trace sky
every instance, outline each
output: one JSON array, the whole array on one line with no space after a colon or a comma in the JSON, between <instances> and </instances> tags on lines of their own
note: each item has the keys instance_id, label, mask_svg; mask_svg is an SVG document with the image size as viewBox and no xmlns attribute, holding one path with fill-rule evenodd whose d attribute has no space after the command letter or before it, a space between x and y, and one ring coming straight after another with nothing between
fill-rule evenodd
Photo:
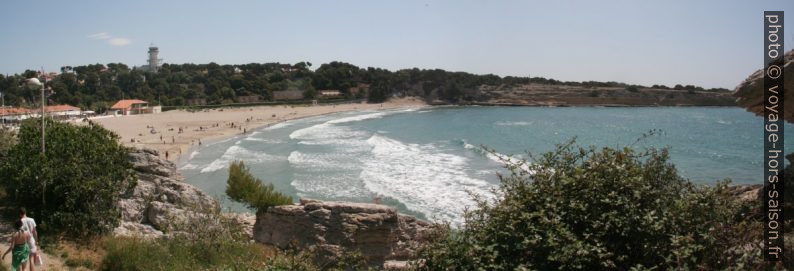
<instances>
[{"instance_id":1,"label":"sky","mask_svg":"<svg viewBox=\"0 0 794 271\"><path fill-rule=\"evenodd\" d=\"M309 61L316 68L323 63L342 61L362 67L378 67L394 70L413 67L505 76L539 76L566 81L616 81L634 84L685 84L732 89L763 64L763 10L782 10L791 17L785 21L785 48L790 51L794 45L794 1L677 1L377 1L234 1L37 1L4 0L0 9L0 74L22 73L25 69L57 71L63 66L118 62L138 66L146 63L147 47L151 44L158 46L165 63L203 63L236 64L272 62L291 63Z\"/></svg>"}]
</instances>

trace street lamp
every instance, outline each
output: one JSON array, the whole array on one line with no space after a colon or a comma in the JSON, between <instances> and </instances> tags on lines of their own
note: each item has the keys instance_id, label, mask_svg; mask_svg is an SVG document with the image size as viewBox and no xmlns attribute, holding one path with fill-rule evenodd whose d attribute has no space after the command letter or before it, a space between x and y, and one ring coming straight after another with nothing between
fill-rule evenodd
<instances>
[{"instance_id":1,"label":"street lamp","mask_svg":"<svg viewBox=\"0 0 794 271\"><path fill-rule=\"evenodd\" d=\"M42 157L45 157L45 119L46 113L45 109L46 99L44 84L40 82L37 78L30 78L26 80L26 86L34 90L40 89L41 91L41 125L42 125L41 130L42 135L41 140L41 153ZM46 179L42 181L42 204L45 204L46 186Z\"/></svg>"},{"instance_id":2,"label":"street lamp","mask_svg":"<svg viewBox=\"0 0 794 271\"><path fill-rule=\"evenodd\" d=\"M4 96L2 92L0 92L0 100L2 100L2 105L0 105L0 109L1 107L3 111L2 122L2 127L5 128L5 120L8 114L8 112L5 107L4 102Z\"/></svg>"},{"instance_id":3,"label":"street lamp","mask_svg":"<svg viewBox=\"0 0 794 271\"><path fill-rule=\"evenodd\" d=\"M46 97L45 96L43 84L36 78L30 78L26 80L27 86L32 89L35 90L41 89L41 119L42 117L41 123L42 127L41 130L42 134L41 143L41 151L42 155L45 155L45 101Z\"/></svg>"}]
</instances>

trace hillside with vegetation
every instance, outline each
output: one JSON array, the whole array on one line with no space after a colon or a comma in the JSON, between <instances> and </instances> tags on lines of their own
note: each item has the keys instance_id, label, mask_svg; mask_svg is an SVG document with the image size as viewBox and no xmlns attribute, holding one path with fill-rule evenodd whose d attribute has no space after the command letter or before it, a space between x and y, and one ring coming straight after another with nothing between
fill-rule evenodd
<instances>
[{"instance_id":1,"label":"hillside with vegetation","mask_svg":"<svg viewBox=\"0 0 794 271\"><path fill-rule=\"evenodd\" d=\"M470 104L475 103L494 104L545 105L735 105L727 89L707 89L691 85L678 85L670 87L661 85L645 86L613 82L567 82L541 77L502 77L491 74L481 75L437 69L405 69L394 71L374 67L363 68L343 62L330 62L313 69L310 62L301 62L294 64L270 63L254 63L238 65L200 64L163 64L158 73L148 72L119 63L64 67L46 83L55 93L49 97L50 103L74 105L86 109L102 112L118 100L126 98L140 99L165 106L186 106L193 99L202 99L208 104L227 104L241 102L243 97L257 95L264 101L273 100L273 92L283 90L299 90L307 100L317 97L319 90L339 90L345 99L366 99L372 102L381 102L391 97L408 95L422 97L429 102L443 104ZM25 87L23 83L26 78L37 76L37 72L29 70L20 74L0 76L0 91L6 95L6 104L14 106L35 106L40 99L39 92Z\"/></svg>"}]
</instances>

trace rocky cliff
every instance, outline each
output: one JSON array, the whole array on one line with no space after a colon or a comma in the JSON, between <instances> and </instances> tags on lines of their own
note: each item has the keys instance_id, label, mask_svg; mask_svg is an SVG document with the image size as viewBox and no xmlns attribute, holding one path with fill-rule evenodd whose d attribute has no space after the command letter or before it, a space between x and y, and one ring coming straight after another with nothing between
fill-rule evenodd
<instances>
[{"instance_id":1,"label":"rocky cliff","mask_svg":"<svg viewBox=\"0 0 794 271\"><path fill-rule=\"evenodd\" d=\"M752 74L735 88L734 96L737 97L737 104L758 115L763 115L764 109L764 93L763 86L764 72L760 69ZM794 50L786 53L784 57L783 75L784 79L784 99L790 101L794 100L794 71ZM790 123L794 122L794 102L787 102L782 113L784 119Z\"/></svg>"},{"instance_id":2,"label":"rocky cliff","mask_svg":"<svg viewBox=\"0 0 794 271\"><path fill-rule=\"evenodd\" d=\"M138 149L130 151L129 158L136 173L137 185L123 195L119 203L122 211L121 225L114 230L114 234L124 236L141 236L147 238L157 238L174 229L177 224L187 222L192 218L196 218L198 214L219 209L217 201L197 188L184 182L182 176L177 171L174 163L160 158L157 151L149 149ZM252 229L253 217L249 215L248 223ZM240 216L240 223L246 223L245 216Z\"/></svg>"},{"instance_id":3,"label":"rocky cliff","mask_svg":"<svg viewBox=\"0 0 794 271\"><path fill-rule=\"evenodd\" d=\"M416 244L422 241L426 232L430 229L430 224L410 216L399 214L394 208L376 204L322 201L302 199L298 205L291 205L272 207L258 214L254 228L254 239L258 242L284 248L315 249L331 258L345 251L359 251L370 264L381 266L387 261L408 260Z\"/></svg>"},{"instance_id":4,"label":"rocky cliff","mask_svg":"<svg viewBox=\"0 0 794 271\"><path fill-rule=\"evenodd\" d=\"M322 201L303 199L299 204L273 207L256 215L246 214L227 214L246 230L251 237L258 242L283 248L314 249L322 259L333 260L344 252L359 251L372 265L385 266L404 266L404 260L408 260L417 244L422 241L431 224L407 215L399 214L394 208L376 204ZM114 230L116 236L135 236L147 238L157 238L180 232L178 225L191 224L200 228L211 227L212 220L206 219L205 213L218 210L219 206L216 200L192 185L185 183L172 162L160 158L156 151L149 149L138 149L131 151L129 158L136 173L137 185L123 195L119 203L122 210L121 225Z\"/></svg>"}]
</instances>

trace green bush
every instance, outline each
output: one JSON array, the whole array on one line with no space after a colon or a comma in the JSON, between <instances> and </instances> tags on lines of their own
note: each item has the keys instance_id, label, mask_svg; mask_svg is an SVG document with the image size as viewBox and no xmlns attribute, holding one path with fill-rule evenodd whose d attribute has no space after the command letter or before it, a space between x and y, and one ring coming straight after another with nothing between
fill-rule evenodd
<instances>
[{"instance_id":1,"label":"green bush","mask_svg":"<svg viewBox=\"0 0 794 271\"><path fill-rule=\"evenodd\" d=\"M11 129L4 127L0 127L0 161L2 161L9 151L16 145L17 141L16 134Z\"/></svg>"},{"instance_id":2,"label":"green bush","mask_svg":"<svg viewBox=\"0 0 794 271\"><path fill-rule=\"evenodd\" d=\"M41 154L41 139L40 120L29 120L22 123L18 136L18 143L10 149L0 168L3 178L3 183L8 194L6 198L10 205L26 207L32 217L38 218L42 229L68 233L74 236L80 236L106 233L118 225L120 217L120 211L117 205L120 194L134 184L131 180L131 165L128 160L128 150L117 142L117 136L104 128L92 125L80 126L48 120L46 128L46 156Z\"/></svg>"},{"instance_id":3,"label":"green bush","mask_svg":"<svg viewBox=\"0 0 794 271\"><path fill-rule=\"evenodd\" d=\"M423 264L417 268L425 270L535 270L672 269L719 269L731 267L742 261L743 253L726 253L747 241L737 227L756 227L736 214L740 206L730 193L726 181L713 186L696 186L679 176L665 149L636 152L632 149L588 148L574 147L573 141L539 157L525 167L510 165L512 175L500 176L501 184L494 199L475 198L477 207L465 213L465 224L459 230L445 226L434 232L430 242L417 253ZM751 251L760 250L756 247L750 242Z\"/></svg>"},{"instance_id":4,"label":"green bush","mask_svg":"<svg viewBox=\"0 0 794 271\"><path fill-rule=\"evenodd\" d=\"M292 198L276 191L272 184L264 185L262 181L252 175L242 161L235 161L230 165L226 193L228 197L235 201L245 204L250 208L258 210L265 210L269 207L274 206L292 204Z\"/></svg>"}]
</instances>

